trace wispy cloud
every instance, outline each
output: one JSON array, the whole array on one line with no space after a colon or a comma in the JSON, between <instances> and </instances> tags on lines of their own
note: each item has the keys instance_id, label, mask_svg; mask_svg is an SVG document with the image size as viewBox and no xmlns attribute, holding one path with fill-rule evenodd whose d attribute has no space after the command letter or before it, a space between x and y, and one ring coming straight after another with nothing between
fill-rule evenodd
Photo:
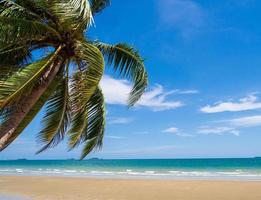
<instances>
[{"instance_id":1,"label":"wispy cloud","mask_svg":"<svg viewBox=\"0 0 261 200\"><path fill-rule=\"evenodd\" d=\"M214 134L221 135L228 134L232 134L236 136L239 136L240 131L245 128L256 127L261 126L261 115L255 115L253 116L249 116L237 118L230 119L217 121L213 122L219 124L216 126L203 126L199 128L198 133L203 134ZM220 124L221 122L222 124L222 125Z\"/></svg>"},{"instance_id":2,"label":"wispy cloud","mask_svg":"<svg viewBox=\"0 0 261 200\"><path fill-rule=\"evenodd\" d=\"M124 139L124 137L116 136L110 135L106 135L108 136L104 136L109 139L113 139L117 140Z\"/></svg>"},{"instance_id":3,"label":"wispy cloud","mask_svg":"<svg viewBox=\"0 0 261 200\"><path fill-rule=\"evenodd\" d=\"M228 123L234 126L239 127L250 127L261 126L261 115L257 115L253 116L250 116L238 118L233 119L229 120L227 120Z\"/></svg>"},{"instance_id":4,"label":"wispy cloud","mask_svg":"<svg viewBox=\"0 0 261 200\"><path fill-rule=\"evenodd\" d=\"M162 131L165 133L178 133L179 131L179 129L175 127L172 127L168 128Z\"/></svg>"},{"instance_id":5,"label":"wispy cloud","mask_svg":"<svg viewBox=\"0 0 261 200\"><path fill-rule=\"evenodd\" d=\"M164 133L169 133L174 134L181 137L193 137L193 135L184 133L177 128L175 127L172 127L168 128L162 131Z\"/></svg>"},{"instance_id":6,"label":"wispy cloud","mask_svg":"<svg viewBox=\"0 0 261 200\"><path fill-rule=\"evenodd\" d=\"M180 101L176 101L166 100L166 98L172 94L174 93L172 91L168 92L169 91L164 91L164 88L160 85L158 85L149 91L144 94L141 99L137 104L139 106L151 108L154 111L161 111L175 109L184 106L184 104Z\"/></svg>"},{"instance_id":7,"label":"wispy cloud","mask_svg":"<svg viewBox=\"0 0 261 200\"><path fill-rule=\"evenodd\" d=\"M236 136L240 136L239 135L240 132L236 129L232 127L213 127L207 126L203 126L199 128L198 133L203 134L213 134L218 135L231 134Z\"/></svg>"},{"instance_id":8,"label":"wispy cloud","mask_svg":"<svg viewBox=\"0 0 261 200\"><path fill-rule=\"evenodd\" d=\"M145 93L137 104L136 106L139 107L145 107L150 109L154 111L161 111L175 109L184 106L184 103L180 101L170 100L166 99L171 95L176 94L195 94L199 92L196 90L179 90L165 91L165 89L160 85L156 85L155 87ZM128 97L132 87L129 81L121 79L115 79L111 77L106 75L102 80L101 82L101 86L104 92L105 98L106 103L110 104L119 105L126 105L128 100Z\"/></svg>"},{"instance_id":9,"label":"wispy cloud","mask_svg":"<svg viewBox=\"0 0 261 200\"><path fill-rule=\"evenodd\" d=\"M201 6L194 1L190 0L157 0L157 6L158 10L159 18L161 25L167 28L173 28L173 27L177 29L181 32L182 36L187 37L196 32L203 26L204 22L204 14L202 9Z\"/></svg>"},{"instance_id":10,"label":"wispy cloud","mask_svg":"<svg viewBox=\"0 0 261 200\"><path fill-rule=\"evenodd\" d=\"M177 93L180 94L197 94L200 92L197 90L177 90Z\"/></svg>"},{"instance_id":11,"label":"wispy cloud","mask_svg":"<svg viewBox=\"0 0 261 200\"><path fill-rule=\"evenodd\" d=\"M257 96L253 94L251 94L247 96L238 100L239 101L234 101L218 102L213 105L208 105L201 108L201 112L208 113L230 112L234 112L250 110L261 109L261 102L259 101L258 100Z\"/></svg>"},{"instance_id":12,"label":"wispy cloud","mask_svg":"<svg viewBox=\"0 0 261 200\"><path fill-rule=\"evenodd\" d=\"M132 122L133 121L135 120L132 118L118 117L109 117L108 120L108 124L128 124Z\"/></svg>"}]
</instances>

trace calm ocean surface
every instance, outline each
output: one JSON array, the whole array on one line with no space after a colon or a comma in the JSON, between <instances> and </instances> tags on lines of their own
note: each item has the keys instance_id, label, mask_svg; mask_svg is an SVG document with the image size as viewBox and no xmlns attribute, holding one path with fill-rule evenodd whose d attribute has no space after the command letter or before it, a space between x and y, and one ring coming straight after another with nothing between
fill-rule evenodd
<instances>
[{"instance_id":1,"label":"calm ocean surface","mask_svg":"<svg viewBox=\"0 0 261 200\"><path fill-rule=\"evenodd\" d=\"M245 180L261 180L261 158L244 158L240 159L161 159L113 160L102 160L94 159L82 161L72 160L33 161L27 160L4 161L0 161L0 175L41 176L52 176L75 177L115 178L142 178L165 179L221 179L238 180L236 179Z\"/></svg>"}]
</instances>

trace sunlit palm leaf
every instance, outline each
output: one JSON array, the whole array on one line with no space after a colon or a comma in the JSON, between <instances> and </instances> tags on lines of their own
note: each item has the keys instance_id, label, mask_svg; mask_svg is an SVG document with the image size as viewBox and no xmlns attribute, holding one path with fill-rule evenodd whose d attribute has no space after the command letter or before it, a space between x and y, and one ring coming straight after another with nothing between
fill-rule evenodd
<instances>
[{"instance_id":1,"label":"sunlit palm leaf","mask_svg":"<svg viewBox=\"0 0 261 200\"><path fill-rule=\"evenodd\" d=\"M16 0L16 3L26 9L27 11L32 13L40 18L40 20L51 26L54 25L55 28L55 24L58 25L58 20L56 16L51 13L46 5L49 3L49 4L51 3L45 0Z\"/></svg>"},{"instance_id":2,"label":"sunlit palm leaf","mask_svg":"<svg viewBox=\"0 0 261 200\"><path fill-rule=\"evenodd\" d=\"M75 50L77 58L85 62L85 68L81 74L81 80L77 80L81 82L79 82L82 86L78 92L81 93L81 98L79 97L75 98L75 102L77 102L80 104L85 104L90 99L92 95L95 91L99 84L104 72L104 60L103 56L101 52L98 48L91 44L86 42L78 42ZM77 88L75 88L76 92Z\"/></svg>"},{"instance_id":3,"label":"sunlit palm leaf","mask_svg":"<svg viewBox=\"0 0 261 200\"><path fill-rule=\"evenodd\" d=\"M72 117L72 123L71 128L69 132L70 138L70 145L69 145L71 149L74 148L79 145L82 140L83 133L84 133L88 125L88 119L87 121L88 115L88 111L86 108L87 103L88 104L89 100L92 95L87 99L86 99L84 94L82 91L86 90L84 78L85 77L83 72L77 72L73 77L71 87L71 96L73 116ZM84 99L84 102L81 100Z\"/></svg>"},{"instance_id":4,"label":"sunlit palm leaf","mask_svg":"<svg viewBox=\"0 0 261 200\"><path fill-rule=\"evenodd\" d=\"M88 0L62 0L64 1L56 0L51 1L53 2L49 2L46 5L49 9L59 20L59 21L63 28L71 30L75 30L76 29L84 24L84 27L88 26L92 24L93 20L92 14L89 2Z\"/></svg>"},{"instance_id":5,"label":"sunlit palm leaf","mask_svg":"<svg viewBox=\"0 0 261 200\"><path fill-rule=\"evenodd\" d=\"M61 49L61 47L59 47L53 54L42 60L31 64L28 66L20 70L14 74L9 78L0 82L0 109L13 104L13 103L18 102L21 97L22 96L29 93L30 91L36 84L44 74L49 68L50 66L56 58Z\"/></svg>"},{"instance_id":6,"label":"sunlit palm leaf","mask_svg":"<svg viewBox=\"0 0 261 200\"><path fill-rule=\"evenodd\" d=\"M102 146L102 142L104 134L105 120L105 107L104 98L102 92L100 88L97 88L97 89L93 95L89 100L85 106L84 111L85 111L84 116L83 122L85 126L84 127L81 132L71 132L70 135L69 145L72 149L73 148L82 143L84 143L84 146L81 158L82 160L91 151L96 147L98 148Z\"/></svg>"},{"instance_id":7,"label":"sunlit palm leaf","mask_svg":"<svg viewBox=\"0 0 261 200\"><path fill-rule=\"evenodd\" d=\"M71 86L71 94L70 94L72 101L72 109L73 115L71 128L69 132L72 136L75 133L82 133L87 126L86 115L87 115L86 111L85 106L96 90L98 86L104 72L104 62L102 54L99 49L91 44L84 42L77 42L77 46L75 51L78 58L85 62L85 67L82 72L78 72L73 76L73 80ZM77 145L77 142L73 145ZM75 141L78 141L76 138Z\"/></svg>"},{"instance_id":8,"label":"sunlit palm leaf","mask_svg":"<svg viewBox=\"0 0 261 200\"><path fill-rule=\"evenodd\" d=\"M83 72L78 72L73 75L70 86L70 97L72 104L72 112L73 112L71 128L70 127L69 135L74 138L73 141L70 146L72 148L78 145L78 141L80 141L80 138L81 134L84 130L87 125L86 116L87 116L87 112L85 108L85 106L86 102L88 102L89 98L83 105L82 99L84 99L84 95L81 91L85 91L85 84L84 79Z\"/></svg>"},{"instance_id":9,"label":"sunlit palm leaf","mask_svg":"<svg viewBox=\"0 0 261 200\"><path fill-rule=\"evenodd\" d=\"M99 48L106 57L109 65L113 65L115 70L119 71L122 76L123 74L123 77L130 78L134 83L133 89L132 90L130 94L129 103L130 106L134 105L140 98L144 92L147 86L148 82L147 73L145 69L144 62L144 61L140 56L137 50L136 50L132 47L126 44L108 45L110 44L100 43L96 43L95 45Z\"/></svg>"},{"instance_id":10,"label":"sunlit palm leaf","mask_svg":"<svg viewBox=\"0 0 261 200\"><path fill-rule=\"evenodd\" d=\"M39 22L38 21L34 21L23 19L6 17L0 16L0 25L1 23L0 30L0 44L8 44L23 40L24 41L41 40L47 37L47 36L51 36L55 38L59 38L60 36L58 32L54 29L47 25Z\"/></svg>"},{"instance_id":11,"label":"sunlit palm leaf","mask_svg":"<svg viewBox=\"0 0 261 200\"><path fill-rule=\"evenodd\" d=\"M143 60L135 49L125 44L119 44L112 46L107 44L91 42L85 38L85 32L93 21L92 13L97 14L110 4L110 0L0 0L0 124L0 144L2 149L7 147L28 125L47 101L46 114L42 121L43 127L38 139L44 144L40 152L48 148L56 146L65 136L69 136L69 148L72 149L79 145L83 145L81 160L95 148L101 148L104 133L105 119L105 108L103 94L99 87L99 83L104 73L104 55L107 59L108 64L114 65L114 69L120 73L124 78L128 78L135 83L130 95L129 104L133 105L141 96L147 85L147 76ZM35 58L30 59L32 51L41 49L37 56L44 54L44 59L31 63ZM66 69L63 61L72 60L78 68L73 72L68 64ZM56 50L51 54L44 51L45 47ZM47 91L39 99L35 99L45 91Z\"/></svg>"},{"instance_id":12,"label":"sunlit palm leaf","mask_svg":"<svg viewBox=\"0 0 261 200\"><path fill-rule=\"evenodd\" d=\"M49 148L56 146L59 142L63 140L67 129L69 124L70 116L70 109L68 87L68 82L67 78L63 78L62 80L61 77L59 83L57 86L54 93L53 94L48 100L47 104L46 113L42 121L43 127L41 131L38 136L38 138L39 142L44 144L44 146L37 152L39 153Z\"/></svg>"}]
</instances>

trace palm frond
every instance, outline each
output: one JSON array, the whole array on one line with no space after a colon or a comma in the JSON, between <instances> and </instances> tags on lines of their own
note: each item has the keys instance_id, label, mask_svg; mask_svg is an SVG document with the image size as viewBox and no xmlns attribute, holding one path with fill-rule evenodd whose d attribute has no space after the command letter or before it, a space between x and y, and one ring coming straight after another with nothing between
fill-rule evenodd
<instances>
[{"instance_id":1,"label":"palm frond","mask_svg":"<svg viewBox=\"0 0 261 200\"><path fill-rule=\"evenodd\" d=\"M60 25L56 16L54 15L49 11L47 6L46 5L51 2L49 2L45 0L16 0L16 3L21 6L27 10L40 18L41 20L42 21L49 25L56 27L56 24L58 27L56 28L60 28L59 25Z\"/></svg>"},{"instance_id":2,"label":"palm frond","mask_svg":"<svg viewBox=\"0 0 261 200\"><path fill-rule=\"evenodd\" d=\"M92 96L96 90L98 86L104 72L104 62L103 57L99 49L91 44L84 42L78 42L75 50L77 58L85 62L85 66L83 70L74 74L70 90L71 91L70 96L72 104L73 119L69 133L73 136L73 133L82 133L86 128L87 124L86 117L87 113L85 106ZM76 137L74 141L79 141ZM78 144L76 143L73 145L75 146Z\"/></svg>"},{"instance_id":3,"label":"palm frond","mask_svg":"<svg viewBox=\"0 0 261 200\"><path fill-rule=\"evenodd\" d=\"M44 59L37 62L31 64L15 73L9 78L5 80L0 82L0 109L2 109L7 106L9 106L13 104L18 101L21 97L22 96L29 93L30 91L36 84L44 74L49 68L52 63L56 58L59 52L61 51L62 47L60 46L53 54Z\"/></svg>"},{"instance_id":4,"label":"palm frond","mask_svg":"<svg viewBox=\"0 0 261 200\"><path fill-rule=\"evenodd\" d=\"M39 16L38 16L34 13L18 4L17 3L18 1L15 2L10 0L1 0L0 3L0 16L10 17L15 18L21 18L30 20L35 19L39 19Z\"/></svg>"},{"instance_id":5,"label":"palm frond","mask_svg":"<svg viewBox=\"0 0 261 200\"><path fill-rule=\"evenodd\" d=\"M13 75L13 74L19 70L19 69L20 68L15 65L9 65L1 66L1 63L0 66L0 82L5 80L9 77Z\"/></svg>"},{"instance_id":6,"label":"palm frond","mask_svg":"<svg viewBox=\"0 0 261 200\"><path fill-rule=\"evenodd\" d=\"M103 56L101 52L98 48L91 44L86 42L78 42L75 49L76 57L85 62L85 69L83 69L83 73L81 75L81 80L78 80L79 82L82 86L78 92L82 94L82 95L81 99L80 97L76 100L73 101L78 101L80 105L81 104L85 104L90 98L97 88L102 77L104 72L104 60ZM75 91L77 91L77 88L74 88Z\"/></svg>"},{"instance_id":7,"label":"palm frond","mask_svg":"<svg viewBox=\"0 0 261 200\"><path fill-rule=\"evenodd\" d=\"M103 138L104 134L105 120L105 108L104 97L100 88L98 87L93 95L89 100L85 106L84 112L82 116L83 120L79 122L78 118L74 116L72 124L73 123L77 122L78 124L83 123L84 126L83 126L81 131L79 133L78 129L76 132L70 131L69 133L70 137L69 142L69 146L71 149L82 143L84 143L84 147L82 153L81 159L82 159L88 155L95 147L99 149L102 145Z\"/></svg>"},{"instance_id":8,"label":"palm frond","mask_svg":"<svg viewBox=\"0 0 261 200\"><path fill-rule=\"evenodd\" d=\"M12 44L22 40L24 41L41 40L42 40L48 36L51 36L55 38L60 38L59 34L56 30L49 26L40 22L17 18L13 18L0 16L0 43L5 44Z\"/></svg>"},{"instance_id":9,"label":"palm frond","mask_svg":"<svg viewBox=\"0 0 261 200\"><path fill-rule=\"evenodd\" d=\"M47 40L37 40L25 41L21 40L11 44L1 44L0 42L0 66L6 66L10 65L23 66L28 65L32 59L32 51L39 49L43 49L44 48L49 47L53 44L50 43L49 44Z\"/></svg>"},{"instance_id":10,"label":"palm frond","mask_svg":"<svg viewBox=\"0 0 261 200\"><path fill-rule=\"evenodd\" d=\"M16 66L22 66L28 64L31 59L32 55L31 54L31 45L22 41L20 42L15 44L9 45L1 45L0 43L0 67L11 66L9 65Z\"/></svg>"},{"instance_id":11,"label":"palm frond","mask_svg":"<svg viewBox=\"0 0 261 200\"><path fill-rule=\"evenodd\" d=\"M12 135L12 137L10 137L8 142L1 150L0 148L0 152L2 151L12 143L23 131L32 121L42 108L50 96L53 92L55 87L56 87L58 80L57 78L52 81L52 82L44 93L38 100L28 113L27 113L25 117L18 126ZM2 114L1 119L0 132L2 125L4 128L5 124L6 122L7 124L10 118L11 120L12 116L12 109L11 109L6 113Z\"/></svg>"},{"instance_id":12,"label":"palm frond","mask_svg":"<svg viewBox=\"0 0 261 200\"><path fill-rule=\"evenodd\" d=\"M59 84L57 86L54 93L53 94L48 100L46 108L46 113L42 121L43 127L41 131L38 136L38 140L39 142L44 144L44 146L36 153L40 153L44 151L49 148L52 148L58 144L59 142L63 140L70 121L70 105L69 100L68 81L67 77L63 78L60 78Z\"/></svg>"},{"instance_id":13,"label":"palm frond","mask_svg":"<svg viewBox=\"0 0 261 200\"><path fill-rule=\"evenodd\" d=\"M71 143L71 147L74 147L78 145L77 141L81 139L76 137L79 136L79 137L81 136L76 134L78 133L82 133L85 128L87 125L86 117L87 113L86 108L85 110L85 105L88 100L83 103L82 99L84 99L85 98L84 93L81 92L85 90L85 84L84 79L83 72L78 72L73 75L70 85L70 100L72 104L72 120L71 127L69 131L69 135L74 135L74 141L72 145Z\"/></svg>"},{"instance_id":14,"label":"palm frond","mask_svg":"<svg viewBox=\"0 0 261 200\"><path fill-rule=\"evenodd\" d=\"M94 44L102 51L102 52L107 59L107 63L110 65L113 65L115 70L120 72L121 75L125 78L125 77L131 79L134 83L134 85L129 98L129 105L132 106L138 101L144 92L146 88L148 83L148 79L146 69L145 71L144 61L140 56L137 50L136 50L132 47L126 44L108 45L110 44L100 43L98 42Z\"/></svg>"},{"instance_id":15,"label":"palm frond","mask_svg":"<svg viewBox=\"0 0 261 200\"><path fill-rule=\"evenodd\" d=\"M90 0L91 8L93 14L99 13L100 12L104 9L111 4L111 0Z\"/></svg>"},{"instance_id":16,"label":"palm frond","mask_svg":"<svg viewBox=\"0 0 261 200\"><path fill-rule=\"evenodd\" d=\"M66 29L71 31L76 29L80 26L83 26L84 23L84 27L88 26L92 24L93 20L92 14L89 2L88 0L62 0L64 1L56 0L51 0L53 1L46 4L46 5L53 14L58 18L61 25Z\"/></svg>"}]
</instances>

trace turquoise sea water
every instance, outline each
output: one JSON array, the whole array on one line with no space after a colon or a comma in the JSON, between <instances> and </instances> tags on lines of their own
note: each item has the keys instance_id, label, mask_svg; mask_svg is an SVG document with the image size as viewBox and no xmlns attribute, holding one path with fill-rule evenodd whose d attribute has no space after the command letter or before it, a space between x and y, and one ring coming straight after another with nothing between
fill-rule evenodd
<instances>
[{"instance_id":1,"label":"turquoise sea water","mask_svg":"<svg viewBox=\"0 0 261 200\"><path fill-rule=\"evenodd\" d=\"M55 160L49 161L45 160L39 161L22 160L8 161L0 161L0 175L41 176L53 176L76 177L115 178L144 178L167 179L226 179L261 180L261 158L244 158L240 159L149 159L117 160L106 160L94 159L81 161L75 160Z\"/></svg>"}]
</instances>

